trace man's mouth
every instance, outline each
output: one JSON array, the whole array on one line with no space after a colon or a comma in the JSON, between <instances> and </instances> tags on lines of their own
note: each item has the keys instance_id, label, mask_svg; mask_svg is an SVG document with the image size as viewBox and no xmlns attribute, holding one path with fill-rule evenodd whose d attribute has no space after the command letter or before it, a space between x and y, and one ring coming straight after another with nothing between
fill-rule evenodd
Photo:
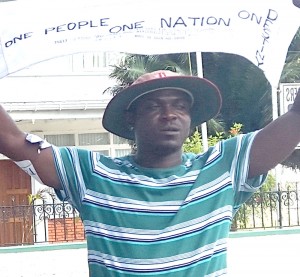
<instances>
[{"instance_id":1,"label":"man's mouth","mask_svg":"<svg viewBox=\"0 0 300 277\"><path fill-rule=\"evenodd\" d=\"M166 133L178 133L180 130L181 129L175 126L171 126L169 127L165 127L160 129L161 132Z\"/></svg>"}]
</instances>

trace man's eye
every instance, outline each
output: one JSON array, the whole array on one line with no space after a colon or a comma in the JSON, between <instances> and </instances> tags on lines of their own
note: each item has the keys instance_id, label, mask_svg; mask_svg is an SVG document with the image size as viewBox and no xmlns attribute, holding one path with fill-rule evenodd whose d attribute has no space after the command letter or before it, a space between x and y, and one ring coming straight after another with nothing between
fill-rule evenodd
<instances>
[{"instance_id":1,"label":"man's eye","mask_svg":"<svg viewBox=\"0 0 300 277\"><path fill-rule=\"evenodd\" d=\"M154 110L159 109L159 105L157 104L149 104L151 105L147 105L146 108L146 109L150 110Z\"/></svg>"},{"instance_id":2,"label":"man's eye","mask_svg":"<svg viewBox=\"0 0 300 277\"><path fill-rule=\"evenodd\" d=\"M190 109L189 105L188 105L184 103L178 103L176 106L177 109L179 110L188 111Z\"/></svg>"}]
</instances>

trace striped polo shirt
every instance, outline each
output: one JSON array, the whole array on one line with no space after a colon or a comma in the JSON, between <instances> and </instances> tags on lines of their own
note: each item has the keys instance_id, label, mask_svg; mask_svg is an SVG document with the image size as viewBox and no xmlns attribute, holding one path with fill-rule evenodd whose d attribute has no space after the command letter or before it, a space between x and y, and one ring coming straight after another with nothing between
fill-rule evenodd
<instances>
[{"instance_id":1,"label":"striped polo shirt","mask_svg":"<svg viewBox=\"0 0 300 277\"><path fill-rule=\"evenodd\" d=\"M131 277L135 276L186 277L209 277L226 275L226 263L227 241L232 218L235 211L262 183L266 176L259 176L250 180L247 177L249 162L249 151L256 133L250 133L222 141L203 154L197 155L188 153L182 154L182 164L171 168L155 169L142 167L135 163L131 155L120 158L111 158L98 153L73 147L53 147L56 165L63 189L59 193L79 211L84 225L87 242L90 277Z\"/></svg>"}]
</instances>

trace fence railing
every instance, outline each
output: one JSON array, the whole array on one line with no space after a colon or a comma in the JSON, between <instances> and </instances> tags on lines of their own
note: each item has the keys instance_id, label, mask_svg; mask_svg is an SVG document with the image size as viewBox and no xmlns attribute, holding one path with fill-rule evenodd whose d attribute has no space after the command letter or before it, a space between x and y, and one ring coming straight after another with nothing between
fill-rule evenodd
<instances>
[{"instance_id":1,"label":"fence railing","mask_svg":"<svg viewBox=\"0 0 300 277\"><path fill-rule=\"evenodd\" d=\"M66 202L56 202L54 198L51 204L44 200L38 205L35 200L31 205L16 205L13 200L11 205L0 206L0 246L21 245L50 242L49 243L61 242L80 241L85 240L83 225L79 216L79 214L71 205Z\"/></svg>"},{"instance_id":2,"label":"fence railing","mask_svg":"<svg viewBox=\"0 0 300 277\"><path fill-rule=\"evenodd\" d=\"M24 245L29 244L80 241L85 240L83 225L77 211L69 204L65 202L59 202L54 197L50 202L45 200L33 201L31 205L17 205L14 201L9 205L0 205L0 246ZM232 230L250 229L259 229L291 227L300 226L300 192L297 187L293 190L281 190L269 192L257 192L242 206L234 218L232 226Z\"/></svg>"},{"instance_id":3,"label":"fence railing","mask_svg":"<svg viewBox=\"0 0 300 277\"><path fill-rule=\"evenodd\" d=\"M240 209L233 220L233 229L239 230L237 229L279 228L300 226L300 198L299 200L300 192L296 183L296 189L290 190L291 189L266 192L260 191L255 193Z\"/></svg>"}]
</instances>

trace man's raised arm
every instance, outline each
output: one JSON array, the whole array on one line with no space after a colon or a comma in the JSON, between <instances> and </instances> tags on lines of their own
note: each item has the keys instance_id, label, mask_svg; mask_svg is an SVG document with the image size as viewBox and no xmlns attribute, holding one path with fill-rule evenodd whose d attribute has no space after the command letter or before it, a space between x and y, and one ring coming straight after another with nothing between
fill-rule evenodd
<instances>
[{"instance_id":1,"label":"man's raised arm","mask_svg":"<svg viewBox=\"0 0 300 277\"><path fill-rule=\"evenodd\" d=\"M0 152L9 158L15 161L20 161L29 160L32 164L42 182L47 185L59 189L60 187L60 183L55 169L53 157L52 150L51 148L46 148L41 151L39 149L39 143L31 143L26 140L26 134L17 127L15 123L1 105L0 107Z\"/></svg>"},{"instance_id":2,"label":"man's raised arm","mask_svg":"<svg viewBox=\"0 0 300 277\"><path fill-rule=\"evenodd\" d=\"M253 177L266 172L287 158L293 151L300 141L300 89L299 89L293 105L289 111L272 122L261 130L259 132L255 138L250 155L250 160L249 177Z\"/></svg>"}]
</instances>

